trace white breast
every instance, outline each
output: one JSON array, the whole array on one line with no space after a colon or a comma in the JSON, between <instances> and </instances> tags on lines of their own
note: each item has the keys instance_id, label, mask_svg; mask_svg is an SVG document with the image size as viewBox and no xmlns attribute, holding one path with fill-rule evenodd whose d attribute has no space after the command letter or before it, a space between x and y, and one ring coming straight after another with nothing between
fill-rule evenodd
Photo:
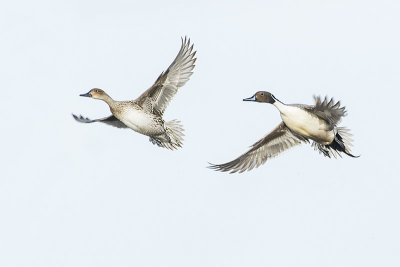
<instances>
[{"instance_id":1,"label":"white breast","mask_svg":"<svg viewBox=\"0 0 400 267\"><path fill-rule=\"evenodd\" d=\"M274 104L278 109L280 111L283 122L292 130L306 137L316 141L323 144L330 144L334 138L334 134L333 130L329 129L329 124L325 121L302 109L298 107L285 105L277 101Z\"/></svg>"},{"instance_id":2,"label":"white breast","mask_svg":"<svg viewBox=\"0 0 400 267\"><path fill-rule=\"evenodd\" d=\"M163 132L162 126L158 124L152 115L144 112L140 110L132 108L133 109L128 109L124 111L121 115L118 116L121 121L130 128L135 131L146 135L150 135L157 134L161 132Z\"/></svg>"}]
</instances>

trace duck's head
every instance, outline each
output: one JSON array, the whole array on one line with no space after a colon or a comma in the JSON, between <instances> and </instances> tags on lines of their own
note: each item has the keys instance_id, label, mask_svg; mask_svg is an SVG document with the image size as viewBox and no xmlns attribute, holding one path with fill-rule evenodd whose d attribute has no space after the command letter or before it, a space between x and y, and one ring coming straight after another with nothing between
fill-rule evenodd
<instances>
[{"instance_id":1,"label":"duck's head","mask_svg":"<svg viewBox=\"0 0 400 267\"><path fill-rule=\"evenodd\" d=\"M264 91L258 91L251 97L243 99L243 101L253 101L257 102L268 103L273 104L276 100L276 99L271 93Z\"/></svg>"},{"instance_id":2,"label":"duck's head","mask_svg":"<svg viewBox=\"0 0 400 267\"><path fill-rule=\"evenodd\" d=\"M96 88L92 88L88 93L84 94L80 94L80 96L87 97L91 97L95 99L99 99L103 100L108 96L102 89Z\"/></svg>"}]
</instances>

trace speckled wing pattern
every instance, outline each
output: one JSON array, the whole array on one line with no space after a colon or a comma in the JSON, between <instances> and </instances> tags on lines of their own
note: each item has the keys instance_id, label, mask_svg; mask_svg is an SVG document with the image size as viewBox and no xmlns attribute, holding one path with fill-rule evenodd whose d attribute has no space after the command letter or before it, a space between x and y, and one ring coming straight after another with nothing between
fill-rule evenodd
<instances>
[{"instance_id":1,"label":"speckled wing pattern","mask_svg":"<svg viewBox=\"0 0 400 267\"><path fill-rule=\"evenodd\" d=\"M119 120L113 115L106 117L92 120L86 117L84 117L81 115L78 116L74 114L72 114L72 115L76 121L83 123L87 123L100 122L113 126L119 128L127 128L127 126Z\"/></svg>"},{"instance_id":2,"label":"speckled wing pattern","mask_svg":"<svg viewBox=\"0 0 400 267\"><path fill-rule=\"evenodd\" d=\"M165 72L161 73L151 88L147 90L138 98L134 101L144 108L150 108L150 111L158 115L162 115L164 112L170 101L177 92L179 88L183 86L189 79L195 66L194 64L196 60L195 55L197 51L193 51L193 45L190 44L190 39L184 38L186 39L182 39L182 44L179 52L175 59Z\"/></svg>"},{"instance_id":3,"label":"speckled wing pattern","mask_svg":"<svg viewBox=\"0 0 400 267\"><path fill-rule=\"evenodd\" d=\"M314 106L309 106L305 107L305 109L310 111L317 116L325 120L331 124L333 125L337 125L340 121L342 117L346 115L345 107L340 107L340 101L339 101L335 103L334 99L332 98L328 101L327 97L326 96L322 102L321 98L318 96L314 96L315 104Z\"/></svg>"},{"instance_id":4,"label":"speckled wing pattern","mask_svg":"<svg viewBox=\"0 0 400 267\"><path fill-rule=\"evenodd\" d=\"M219 171L234 173L238 172L241 173L245 171L249 171L256 167L256 168L265 163L269 159L276 156L282 152L294 146L299 144L303 141L308 141L297 136L282 122L274 130L252 145L250 150L240 156L236 159L224 164L212 164L208 167Z\"/></svg>"}]
</instances>

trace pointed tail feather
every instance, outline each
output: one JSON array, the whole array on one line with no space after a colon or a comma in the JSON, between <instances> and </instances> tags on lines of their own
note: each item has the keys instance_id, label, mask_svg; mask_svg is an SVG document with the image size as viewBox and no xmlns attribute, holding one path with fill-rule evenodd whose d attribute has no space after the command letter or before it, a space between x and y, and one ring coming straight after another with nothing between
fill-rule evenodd
<instances>
[{"instance_id":1,"label":"pointed tail feather","mask_svg":"<svg viewBox=\"0 0 400 267\"><path fill-rule=\"evenodd\" d=\"M351 135L350 130L345 127L338 127L337 129L338 131L335 137L335 139L330 146L337 151L343 152L344 153L349 156L356 158L360 157L355 155L351 154L351 150L350 147L353 146L352 143L353 139L351 138L352 134Z\"/></svg>"},{"instance_id":2,"label":"pointed tail feather","mask_svg":"<svg viewBox=\"0 0 400 267\"><path fill-rule=\"evenodd\" d=\"M337 134L336 132L335 138L332 143L328 145L324 145L314 142L312 144L315 149L325 156L330 158L332 156L336 158L338 156L342 157L340 152L342 152L351 157L357 158L360 156L356 156L352 154L351 153L351 148L353 139L351 138L352 134L351 135L350 130L345 127L338 127L337 130Z\"/></svg>"}]
</instances>

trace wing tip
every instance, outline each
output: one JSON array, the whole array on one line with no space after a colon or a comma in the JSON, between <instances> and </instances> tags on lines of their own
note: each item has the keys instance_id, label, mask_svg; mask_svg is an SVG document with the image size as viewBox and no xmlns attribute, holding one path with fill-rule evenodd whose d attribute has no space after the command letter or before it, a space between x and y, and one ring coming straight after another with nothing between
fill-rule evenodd
<instances>
[{"instance_id":1,"label":"wing tip","mask_svg":"<svg viewBox=\"0 0 400 267\"><path fill-rule=\"evenodd\" d=\"M245 169L230 168L229 166L227 166L225 165L230 163L220 164L215 164L208 162L206 162L210 165L206 168L216 171L224 172L226 173L233 174L238 172L241 173L245 171L247 170Z\"/></svg>"},{"instance_id":2,"label":"wing tip","mask_svg":"<svg viewBox=\"0 0 400 267\"><path fill-rule=\"evenodd\" d=\"M77 122L84 123L88 123L93 122L93 121L86 117L84 117L81 115L79 115L79 116L72 113L71 113L73 117Z\"/></svg>"},{"instance_id":3,"label":"wing tip","mask_svg":"<svg viewBox=\"0 0 400 267\"><path fill-rule=\"evenodd\" d=\"M80 115L79 116L73 113L71 113L71 114L76 121L81 122L81 120L83 117L84 116Z\"/></svg>"}]
</instances>

